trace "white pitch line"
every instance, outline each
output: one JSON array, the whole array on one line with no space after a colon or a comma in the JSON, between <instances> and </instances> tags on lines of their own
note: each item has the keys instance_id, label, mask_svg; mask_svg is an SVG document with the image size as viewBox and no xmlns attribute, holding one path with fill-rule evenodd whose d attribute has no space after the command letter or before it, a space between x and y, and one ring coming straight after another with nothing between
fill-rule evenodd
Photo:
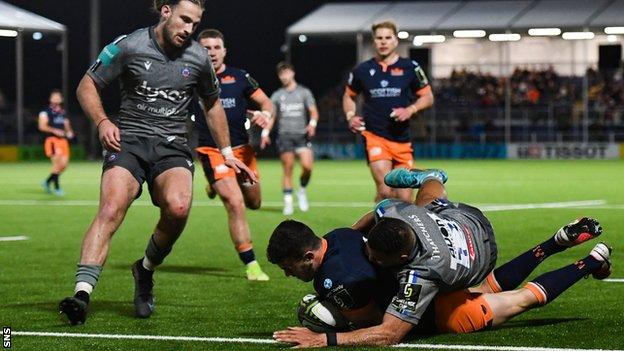
<instances>
[{"instance_id":1,"label":"white pitch line","mask_svg":"<svg viewBox=\"0 0 624 351\"><path fill-rule=\"evenodd\" d=\"M560 348L538 347L508 346L498 346L476 345L456 345L434 344L398 344L393 347L416 349L422 349L453 350L480 350L503 351L622 351L624 350L608 349L578 349Z\"/></svg>"},{"instance_id":2,"label":"white pitch line","mask_svg":"<svg viewBox=\"0 0 624 351\"><path fill-rule=\"evenodd\" d=\"M113 334L93 334L71 333L45 332L13 331L12 334L18 336L64 337L73 338L90 338L113 339L151 340L170 341L192 341L214 343L240 343L263 344L277 344L276 340L268 339L245 338L205 337L177 336L143 335ZM457 350L481 350L504 351L624 351L624 350L584 349L554 348L538 347L497 346L477 345L457 345L435 344L418 344L405 343L393 346L399 348L422 349Z\"/></svg>"},{"instance_id":3,"label":"white pitch line","mask_svg":"<svg viewBox=\"0 0 624 351\"><path fill-rule=\"evenodd\" d=\"M483 211L502 211L511 210L534 209L563 208L577 207L590 206L597 206L606 205L606 200L588 200L586 201L573 201L563 202L541 203L517 204L500 204L478 207Z\"/></svg>"},{"instance_id":4,"label":"white pitch line","mask_svg":"<svg viewBox=\"0 0 624 351\"><path fill-rule=\"evenodd\" d=\"M541 203L515 204L470 204L484 211L507 211L520 210L543 209L572 208L597 208L604 209L608 208L619 209L624 209L624 205L606 205L606 200L588 200L584 201L576 201ZM52 200L48 201L42 200L0 200L0 206L98 206L98 201L90 200ZM373 209L374 204L370 202L329 202L310 202L311 207L359 208ZM192 206L199 207L222 207L221 201L195 201ZM281 208L284 204L280 201L264 201L262 206L272 208ZM152 206L151 202L145 201L137 201L132 204L135 206Z\"/></svg>"},{"instance_id":5,"label":"white pitch line","mask_svg":"<svg viewBox=\"0 0 624 351\"><path fill-rule=\"evenodd\" d=\"M274 340L270 339L240 338L208 337L173 336L147 335L108 334L93 334L71 333L45 332L13 331L11 335L32 336L55 337L86 338L117 339L152 340L171 341L195 341L221 343L244 343L267 344L271 344L278 343Z\"/></svg>"},{"instance_id":6,"label":"white pitch line","mask_svg":"<svg viewBox=\"0 0 624 351\"><path fill-rule=\"evenodd\" d=\"M624 279L620 278L613 278L609 279L605 279L602 281L606 282L623 283L624 283Z\"/></svg>"},{"instance_id":7,"label":"white pitch line","mask_svg":"<svg viewBox=\"0 0 624 351\"><path fill-rule=\"evenodd\" d=\"M20 235L22 236L12 236L0 237L0 242L17 241L22 241L30 239L26 236Z\"/></svg>"}]
</instances>

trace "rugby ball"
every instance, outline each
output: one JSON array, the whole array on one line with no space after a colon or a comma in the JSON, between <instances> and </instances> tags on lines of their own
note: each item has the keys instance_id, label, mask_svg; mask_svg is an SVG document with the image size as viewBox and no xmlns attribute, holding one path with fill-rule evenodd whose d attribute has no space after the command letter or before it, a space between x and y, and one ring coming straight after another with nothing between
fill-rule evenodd
<instances>
[{"instance_id":1,"label":"rugby ball","mask_svg":"<svg viewBox=\"0 0 624 351\"><path fill-rule=\"evenodd\" d=\"M343 316L338 307L329 301L325 300L323 301L319 300L318 296L313 294L308 294L302 298L298 306L297 314L301 325L315 332L322 333L344 331L350 330L350 324L347 319Z\"/></svg>"}]
</instances>

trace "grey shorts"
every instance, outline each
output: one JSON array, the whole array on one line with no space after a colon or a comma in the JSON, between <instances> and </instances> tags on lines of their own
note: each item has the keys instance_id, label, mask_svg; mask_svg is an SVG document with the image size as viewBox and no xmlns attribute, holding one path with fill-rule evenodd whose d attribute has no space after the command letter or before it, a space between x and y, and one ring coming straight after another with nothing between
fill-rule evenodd
<instances>
[{"instance_id":1,"label":"grey shorts","mask_svg":"<svg viewBox=\"0 0 624 351\"><path fill-rule=\"evenodd\" d=\"M454 203L444 199L437 199L425 206L426 209L435 213L443 214L452 218L463 217L462 223L468 224L469 229L473 232L476 240L474 244L480 253L479 256L482 261L482 269L480 273L475 279L474 285L479 283L485 279L490 272L494 269L496 264L498 251L493 227L488 219L478 208L462 203Z\"/></svg>"},{"instance_id":2,"label":"grey shorts","mask_svg":"<svg viewBox=\"0 0 624 351\"><path fill-rule=\"evenodd\" d=\"M298 152L302 149L311 149L312 145L306 134L279 134L277 140L277 146L279 153L292 152Z\"/></svg>"},{"instance_id":3,"label":"grey shorts","mask_svg":"<svg viewBox=\"0 0 624 351\"><path fill-rule=\"evenodd\" d=\"M103 172L115 166L117 166L127 169L133 176L139 184L139 191L136 197L138 198L141 194L143 182L147 182L153 205L158 206L152 193L154 179L166 170L177 167L182 167L187 169L193 174L194 168L193 158L190 150L186 143L175 140L169 142L163 138L157 137L143 137L131 135L123 135L121 142L121 152L106 152L104 157Z\"/></svg>"}]
</instances>

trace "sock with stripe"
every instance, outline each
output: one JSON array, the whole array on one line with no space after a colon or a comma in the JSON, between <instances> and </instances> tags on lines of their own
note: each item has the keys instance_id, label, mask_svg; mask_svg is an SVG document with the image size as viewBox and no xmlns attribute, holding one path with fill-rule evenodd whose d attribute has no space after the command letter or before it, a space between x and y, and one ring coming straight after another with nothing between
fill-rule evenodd
<instances>
[{"instance_id":1,"label":"sock with stripe","mask_svg":"<svg viewBox=\"0 0 624 351\"><path fill-rule=\"evenodd\" d=\"M551 302L562 293L586 275L590 274L602 266L603 262L598 260L592 256L587 257L572 264L554 271L548 272L539 276L527 284L527 288L533 292L542 305Z\"/></svg>"},{"instance_id":2,"label":"sock with stripe","mask_svg":"<svg viewBox=\"0 0 624 351\"><path fill-rule=\"evenodd\" d=\"M507 291L516 289L534 270L540 263L548 257L556 253L564 251L566 247L560 245L555 242L554 238L551 238L520 255L510 261L495 269L492 274L494 279L501 291ZM492 282L489 278L487 282Z\"/></svg>"}]
</instances>

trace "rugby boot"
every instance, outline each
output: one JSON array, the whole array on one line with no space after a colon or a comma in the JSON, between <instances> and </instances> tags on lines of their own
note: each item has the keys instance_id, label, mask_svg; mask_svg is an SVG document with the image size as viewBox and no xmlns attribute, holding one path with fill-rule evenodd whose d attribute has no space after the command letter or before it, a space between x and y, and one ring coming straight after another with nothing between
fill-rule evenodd
<instances>
[{"instance_id":1,"label":"rugby boot","mask_svg":"<svg viewBox=\"0 0 624 351\"><path fill-rule=\"evenodd\" d=\"M582 217L564 226L557 231L554 236L555 241L561 246L570 247L575 246L599 236L602 232L602 228L597 220L589 217Z\"/></svg>"},{"instance_id":2,"label":"rugby boot","mask_svg":"<svg viewBox=\"0 0 624 351\"><path fill-rule=\"evenodd\" d=\"M445 171L438 169L423 169L425 170L414 169L410 170L402 168L397 168L386 174L384 178L384 183L388 186L394 188L419 188L426 180L435 179L444 184L449 179Z\"/></svg>"},{"instance_id":3,"label":"rugby boot","mask_svg":"<svg viewBox=\"0 0 624 351\"><path fill-rule=\"evenodd\" d=\"M141 258L132 265L132 272L135 284L134 300L135 314L137 318L149 318L155 309L155 301L153 293L153 271L150 271L144 268L142 264L143 259Z\"/></svg>"},{"instance_id":4,"label":"rugby boot","mask_svg":"<svg viewBox=\"0 0 624 351\"><path fill-rule=\"evenodd\" d=\"M83 291L78 291L75 295L71 297L67 297L59 303L59 314L64 314L67 318L70 325L77 325L84 324L86 320L87 313L89 301L89 294Z\"/></svg>"},{"instance_id":5,"label":"rugby boot","mask_svg":"<svg viewBox=\"0 0 624 351\"><path fill-rule=\"evenodd\" d=\"M591 274L596 279L600 280L605 279L610 276L611 272L611 265L610 256L613 249L606 244L602 242L595 245L593 249L590 251L590 255L596 259L603 262L600 268L599 268Z\"/></svg>"},{"instance_id":6,"label":"rugby boot","mask_svg":"<svg viewBox=\"0 0 624 351\"><path fill-rule=\"evenodd\" d=\"M248 264L247 263L246 270L246 275L248 280L253 281L267 281L270 279L268 275L263 272L258 262L256 261L255 261Z\"/></svg>"}]
</instances>

